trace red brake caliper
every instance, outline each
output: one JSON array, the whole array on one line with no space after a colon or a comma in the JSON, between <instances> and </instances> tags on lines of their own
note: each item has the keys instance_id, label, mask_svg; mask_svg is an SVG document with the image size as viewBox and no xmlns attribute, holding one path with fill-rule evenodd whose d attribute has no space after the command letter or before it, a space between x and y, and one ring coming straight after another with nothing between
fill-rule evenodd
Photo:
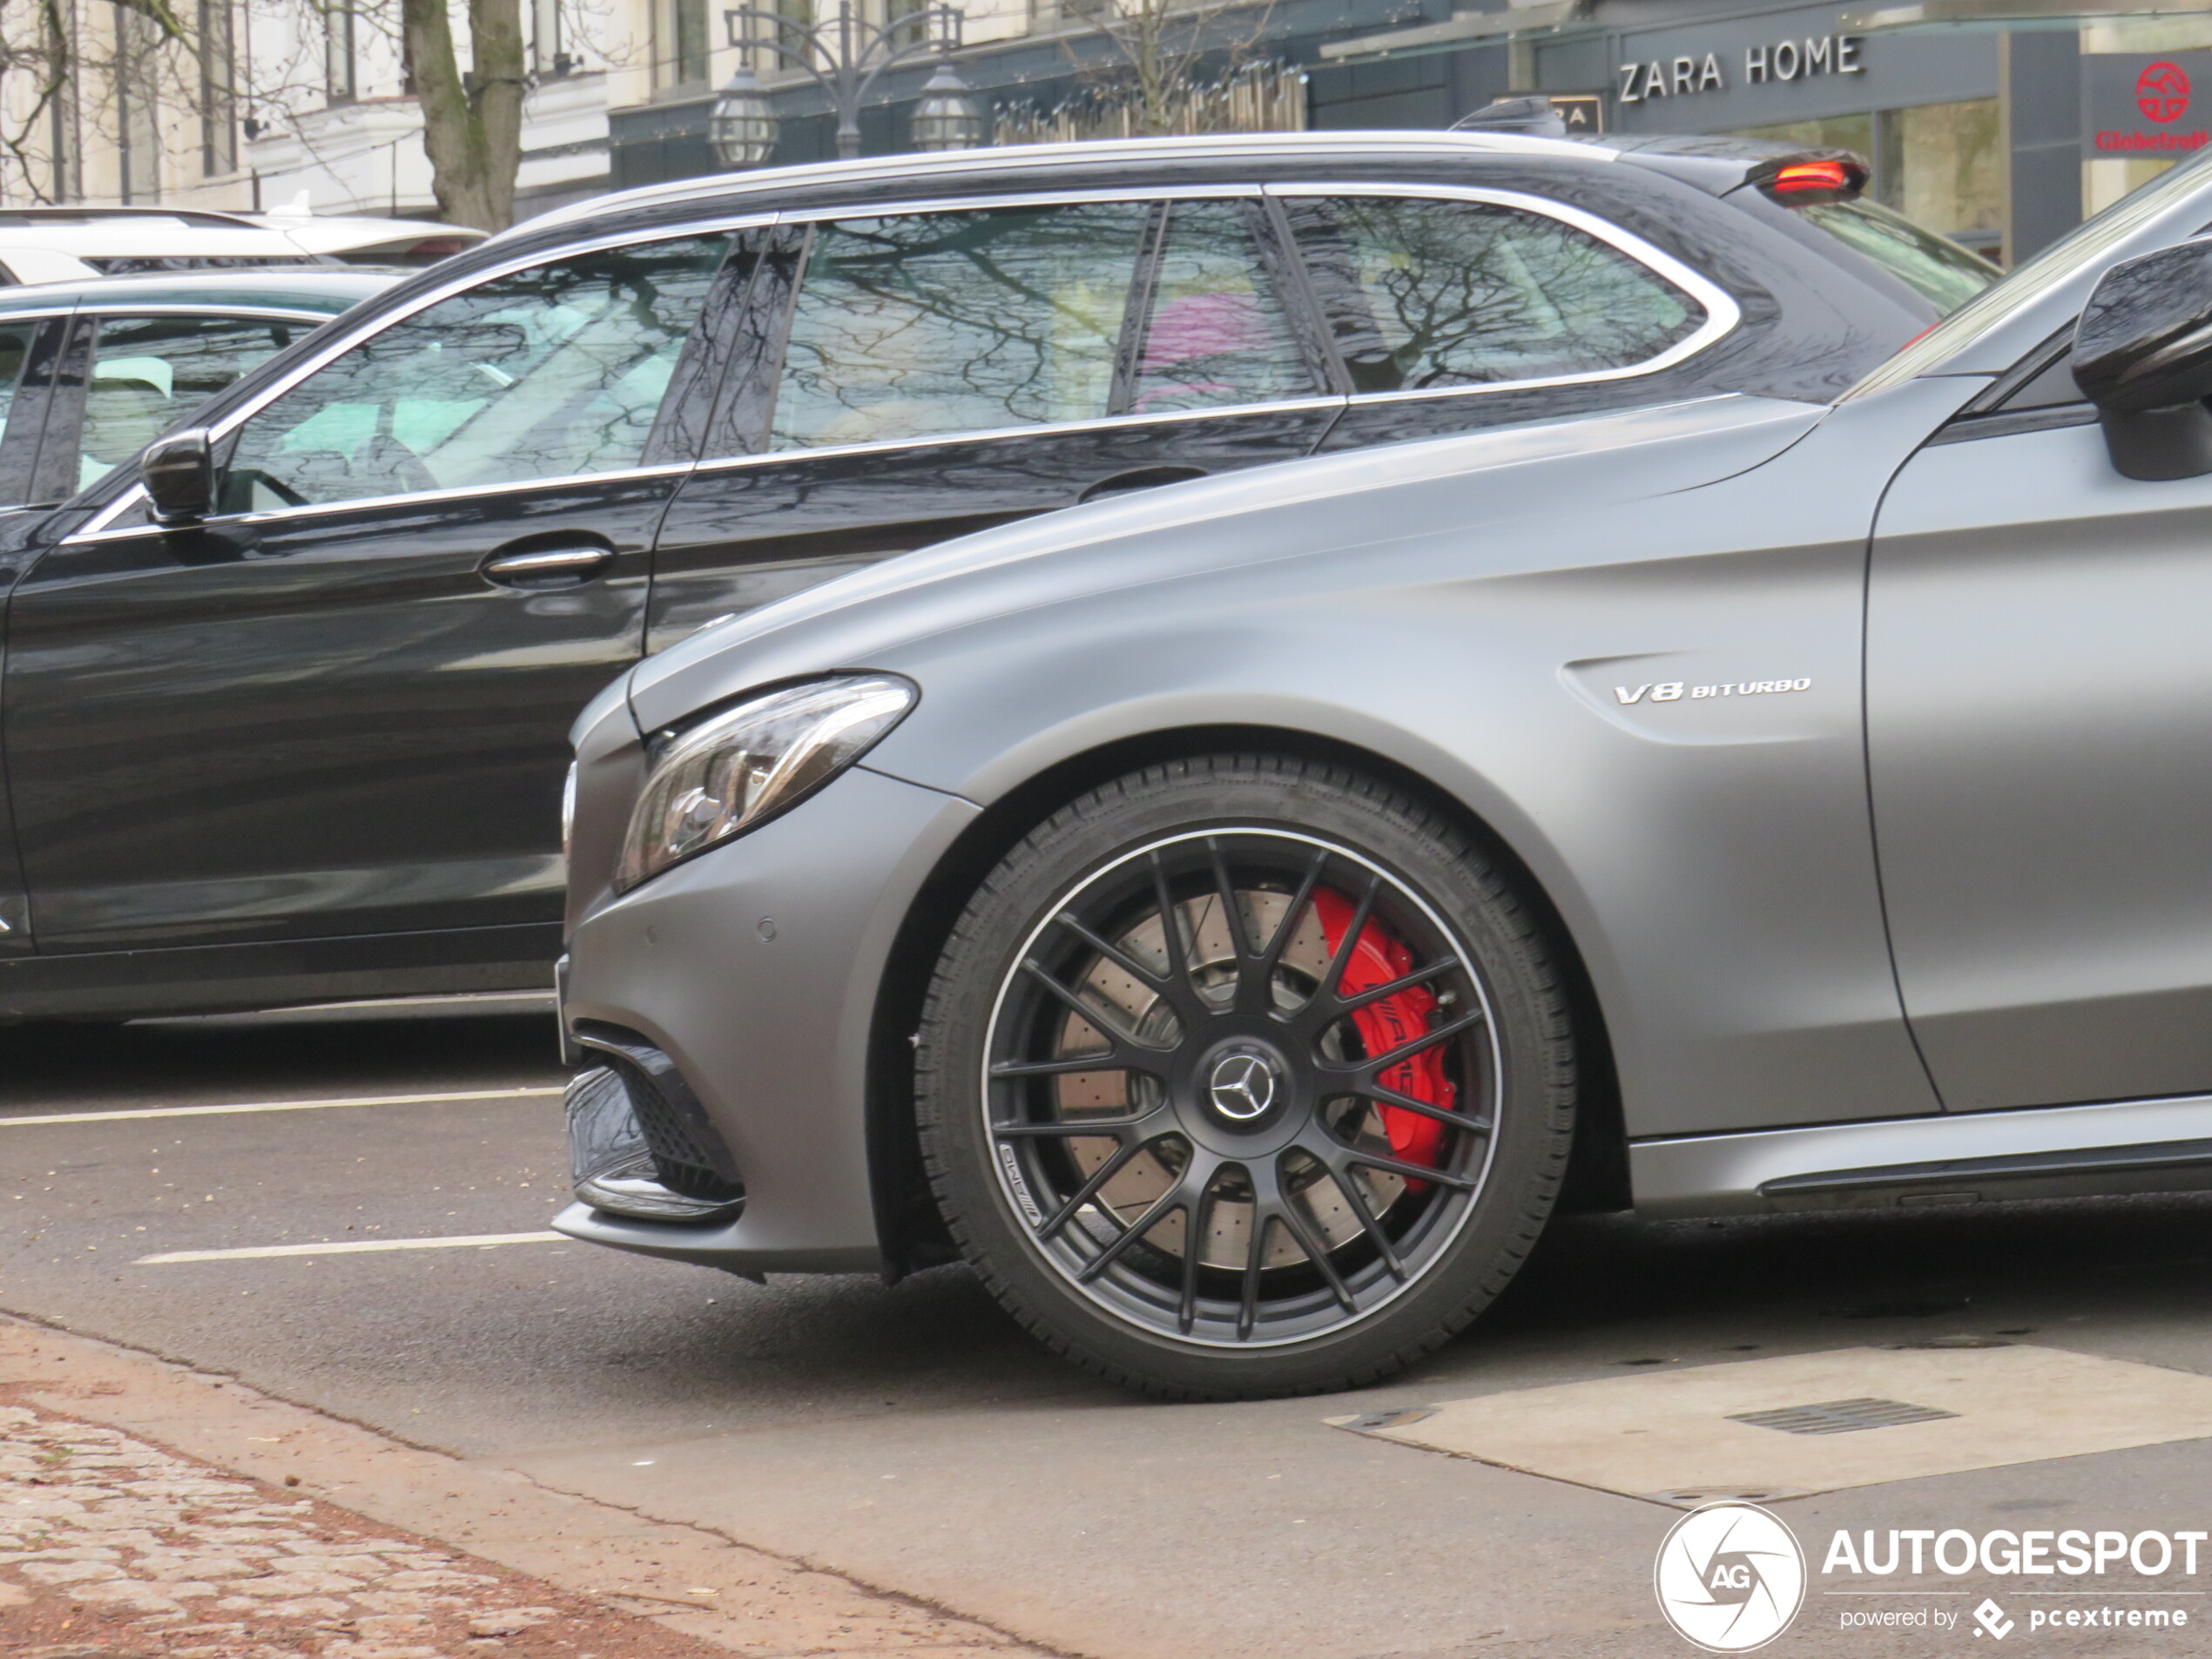
<instances>
[{"instance_id":1,"label":"red brake caliper","mask_svg":"<svg viewBox=\"0 0 2212 1659\"><path fill-rule=\"evenodd\" d=\"M1427 1031L1437 1001L1426 986L1415 986L1355 1010L1352 1017L1368 1055L1381 1054ZM1339 992L1347 997L1405 975L1414 966L1410 950L1371 920L1364 927L1341 977ZM1445 1072L1441 1043L1418 1052L1385 1070L1377 1080L1382 1086L1412 1099L1450 1111L1455 1106L1455 1089ZM1378 1109L1394 1155L1403 1161L1433 1167L1439 1162L1446 1126L1434 1120L1386 1103ZM1333 890L1318 890L1313 901L1332 961L1352 917L1353 904ZM1408 1182L1409 1190L1421 1190L1425 1183Z\"/></svg>"}]
</instances>

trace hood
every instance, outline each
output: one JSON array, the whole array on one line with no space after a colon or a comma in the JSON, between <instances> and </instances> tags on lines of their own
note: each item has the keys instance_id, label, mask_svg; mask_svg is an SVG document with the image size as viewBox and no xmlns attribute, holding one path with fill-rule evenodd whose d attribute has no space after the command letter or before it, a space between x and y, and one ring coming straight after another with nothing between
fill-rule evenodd
<instances>
[{"instance_id":1,"label":"hood","mask_svg":"<svg viewBox=\"0 0 2212 1659\"><path fill-rule=\"evenodd\" d=\"M911 642L986 619L1129 589L1289 560L1366 554L1401 539L1555 513L1563 502L1580 507L1632 501L1704 486L1770 461L1819 423L1829 406L1732 395L1369 449L1256 469L1051 513L900 556L711 627L637 665L628 682L632 711L642 730L651 731L761 685L837 670L866 668Z\"/></svg>"}]
</instances>

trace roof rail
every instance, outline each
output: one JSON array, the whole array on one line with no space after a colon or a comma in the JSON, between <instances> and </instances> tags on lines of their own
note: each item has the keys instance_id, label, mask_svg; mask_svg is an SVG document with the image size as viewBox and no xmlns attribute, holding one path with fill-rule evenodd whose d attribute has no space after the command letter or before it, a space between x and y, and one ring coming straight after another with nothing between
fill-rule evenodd
<instances>
[{"instance_id":1,"label":"roof rail","mask_svg":"<svg viewBox=\"0 0 2212 1659\"><path fill-rule=\"evenodd\" d=\"M1319 158L1427 149L1441 153L1485 152L1561 156L1597 161L1614 159L1602 143L1497 132L1397 131L1216 134L1055 143L824 162L671 181L617 192L557 207L498 234L496 242L630 208L719 199L739 205L748 195L841 180L865 183L885 178L952 182L965 173L1050 170L1079 162L1280 152Z\"/></svg>"},{"instance_id":2,"label":"roof rail","mask_svg":"<svg viewBox=\"0 0 2212 1659\"><path fill-rule=\"evenodd\" d=\"M260 221L246 214L204 209L156 206L41 206L0 208L0 227L13 226L93 223L101 220L153 218L176 220L189 224L259 229L266 228Z\"/></svg>"}]
</instances>

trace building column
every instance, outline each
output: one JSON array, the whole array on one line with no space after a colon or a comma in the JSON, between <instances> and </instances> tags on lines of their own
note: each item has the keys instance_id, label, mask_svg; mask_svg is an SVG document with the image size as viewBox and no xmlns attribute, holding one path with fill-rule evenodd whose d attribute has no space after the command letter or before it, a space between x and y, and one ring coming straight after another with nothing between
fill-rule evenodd
<instances>
[{"instance_id":1,"label":"building column","mask_svg":"<svg viewBox=\"0 0 2212 1659\"><path fill-rule=\"evenodd\" d=\"M2006 263L2015 267L2080 222L2082 189L2080 155L2080 82L2079 32L2070 29L2006 33L2000 37L2000 82L2007 175Z\"/></svg>"}]
</instances>

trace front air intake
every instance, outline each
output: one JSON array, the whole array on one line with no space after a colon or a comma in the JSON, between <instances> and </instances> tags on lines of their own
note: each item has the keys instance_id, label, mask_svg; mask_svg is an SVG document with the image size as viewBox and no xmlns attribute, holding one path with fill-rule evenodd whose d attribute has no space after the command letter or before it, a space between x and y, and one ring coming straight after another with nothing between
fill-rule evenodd
<instances>
[{"instance_id":1,"label":"front air intake","mask_svg":"<svg viewBox=\"0 0 2212 1659\"><path fill-rule=\"evenodd\" d=\"M603 1063L578 1075L569 1089L569 1128L577 1193L597 1208L644 1218L700 1222L733 1219L742 1208L745 1189L733 1157L671 1057L635 1033L602 1022L579 1022L570 1035Z\"/></svg>"}]
</instances>

